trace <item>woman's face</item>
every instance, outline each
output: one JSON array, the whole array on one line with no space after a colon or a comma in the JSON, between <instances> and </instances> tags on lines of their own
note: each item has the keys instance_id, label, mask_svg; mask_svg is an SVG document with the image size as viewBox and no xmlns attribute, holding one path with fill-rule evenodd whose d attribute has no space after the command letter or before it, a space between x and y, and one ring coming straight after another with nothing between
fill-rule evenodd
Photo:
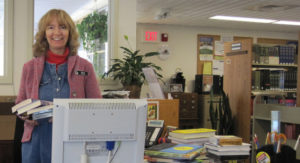
<instances>
[{"instance_id":1,"label":"woman's face","mask_svg":"<svg viewBox=\"0 0 300 163\"><path fill-rule=\"evenodd\" d=\"M54 53L59 54L63 54L65 50L66 45L69 37L69 30L65 27L67 26L61 25L59 24L56 17L53 17L52 21L50 23L46 28L46 38L48 42L49 46L49 49Z\"/></svg>"}]
</instances>

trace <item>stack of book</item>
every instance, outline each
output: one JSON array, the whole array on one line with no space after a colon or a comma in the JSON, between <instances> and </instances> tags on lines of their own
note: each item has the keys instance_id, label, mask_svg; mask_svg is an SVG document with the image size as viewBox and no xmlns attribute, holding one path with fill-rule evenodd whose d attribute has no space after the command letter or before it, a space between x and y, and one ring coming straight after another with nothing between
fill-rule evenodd
<instances>
[{"instance_id":1,"label":"stack of book","mask_svg":"<svg viewBox=\"0 0 300 163\"><path fill-rule=\"evenodd\" d=\"M52 116L53 102L49 101L40 100L34 99L27 99L15 105L10 109L12 109L12 113L15 113L19 115L26 116L32 116L32 119L35 120L50 117Z\"/></svg>"},{"instance_id":2,"label":"stack of book","mask_svg":"<svg viewBox=\"0 0 300 163\"><path fill-rule=\"evenodd\" d=\"M227 136L223 135L217 135L215 136L210 138L210 142L205 144L205 147L209 155L222 156L249 156L250 154L250 144L242 142L242 138L235 136L231 135Z\"/></svg>"},{"instance_id":3,"label":"stack of book","mask_svg":"<svg viewBox=\"0 0 300 163\"><path fill-rule=\"evenodd\" d=\"M203 145L208 142L209 142L209 137L211 137L215 135L215 130L211 129L201 128L197 128L199 129L191 129L175 130L169 133L169 137L168 138L173 142L171 143L182 144L192 144Z\"/></svg>"},{"instance_id":4,"label":"stack of book","mask_svg":"<svg viewBox=\"0 0 300 163\"><path fill-rule=\"evenodd\" d=\"M195 145L189 144L180 144L168 143L164 143L162 144L155 145L145 149L145 156L149 157L149 160L150 158L152 162L190 162L192 161L198 156L202 153L206 153L205 152L204 146Z\"/></svg>"}]
</instances>

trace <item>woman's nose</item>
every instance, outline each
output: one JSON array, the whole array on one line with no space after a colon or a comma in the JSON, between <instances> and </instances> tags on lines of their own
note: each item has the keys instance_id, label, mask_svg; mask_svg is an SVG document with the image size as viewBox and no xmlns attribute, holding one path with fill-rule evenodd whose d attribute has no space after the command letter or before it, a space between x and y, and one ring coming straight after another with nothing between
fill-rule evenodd
<instances>
[{"instance_id":1,"label":"woman's nose","mask_svg":"<svg viewBox=\"0 0 300 163\"><path fill-rule=\"evenodd\" d=\"M54 30L54 34L60 34L61 32L61 30L59 28L55 28Z\"/></svg>"}]
</instances>

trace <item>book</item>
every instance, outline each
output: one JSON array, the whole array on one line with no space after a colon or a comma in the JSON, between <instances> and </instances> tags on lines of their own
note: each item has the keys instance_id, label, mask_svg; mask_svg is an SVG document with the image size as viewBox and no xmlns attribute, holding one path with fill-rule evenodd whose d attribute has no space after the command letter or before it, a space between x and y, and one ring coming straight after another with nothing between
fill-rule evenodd
<instances>
[{"instance_id":1,"label":"book","mask_svg":"<svg viewBox=\"0 0 300 163\"><path fill-rule=\"evenodd\" d=\"M12 113L16 112L16 111L24 106L29 104L33 102L35 100L33 99L28 99L24 100L13 106L12 106L11 110L12 108Z\"/></svg>"},{"instance_id":2,"label":"book","mask_svg":"<svg viewBox=\"0 0 300 163\"><path fill-rule=\"evenodd\" d=\"M200 145L209 142L209 138L207 137L198 138L188 139L184 139L176 138L169 136L168 139L169 139L173 142L171 143L182 144L196 144Z\"/></svg>"},{"instance_id":3,"label":"book","mask_svg":"<svg viewBox=\"0 0 300 163\"><path fill-rule=\"evenodd\" d=\"M221 146L210 143L205 143L205 145L204 145L206 149L208 149L216 151L250 151L250 144L246 143L242 143L242 145L233 145Z\"/></svg>"},{"instance_id":4,"label":"book","mask_svg":"<svg viewBox=\"0 0 300 163\"><path fill-rule=\"evenodd\" d=\"M38 112L32 114L32 119L35 120L46 118L52 117L53 115L53 110L51 109L47 109L49 110L45 110Z\"/></svg>"},{"instance_id":5,"label":"book","mask_svg":"<svg viewBox=\"0 0 300 163\"><path fill-rule=\"evenodd\" d=\"M145 155L152 157L163 158L173 159L178 160L191 160L198 156L205 151L204 147L199 145L185 144L184 144L165 143L156 145L153 146L145 149Z\"/></svg>"},{"instance_id":6,"label":"book","mask_svg":"<svg viewBox=\"0 0 300 163\"><path fill-rule=\"evenodd\" d=\"M248 151L217 151L209 149L207 149L207 153L210 154L212 154L218 156L236 156L241 155L245 156L246 155L250 155L250 150Z\"/></svg>"},{"instance_id":7,"label":"book","mask_svg":"<svg viewBox=\"0 0 300 163\"><path fill-rule=\"evenodd\" d=\"M53 105L51 104L49 105L43 106L32 109L27 111L27 115L31 115L31 114L45 110L53 109Z\"/></svg>"},{"instance_id":8,"label":"book","mask_svg":"<svg viewBox=\"0 0 300 163\"><path fill-rule=\"evenodd\" d=\"M35 108L40 106L44 106L49 105L54 103L50 101L40 100L35 100L30 103L22 107L17 109L17 114L20 115L27 112L28 111Z\"/></svg>"},{"instance_id":9,"label":"book","mask_svg":"<svg viewBox=\"0 0 300 163\"><path fill-rule=\"evenodd\" d=\"M237 136L231 135L216 135L214 136L209 138L209 142L213 144L224 146L225 145L242 145L242 138Z\"/></svg>"},{"instance_id":10,"label":"book","mask_svg":"<svg viewBox=\"0 0 300 163\"><path fill-rule=\"evenodd\" d=\"M196 129L187 129L179 130L175 130L169 133L170 136L175 138L188 139L199 138L206 137L210 137L215 135L215 131L217 130L202 128L198 128Z\"/></svg>"}]
</instances>

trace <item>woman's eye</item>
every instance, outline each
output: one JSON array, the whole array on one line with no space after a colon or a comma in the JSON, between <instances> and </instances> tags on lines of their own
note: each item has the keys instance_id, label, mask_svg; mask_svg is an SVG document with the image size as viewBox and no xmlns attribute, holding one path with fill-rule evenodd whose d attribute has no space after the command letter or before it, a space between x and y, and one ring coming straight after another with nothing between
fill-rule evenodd
<instances>
[{"instance_id":1,"label":"woman's eye","mask_svg":"<svg viewBox=\"0 0 300 163\"><path fill-rule=\"evenodd\" d=\"M60 29L66 29L66 26L60 26Z\"/></svg>"},{"instance_id":2,"label":"woman's eye","mask_svg":"<svg viewBox=\"0 0 300 163\"><path fill-rule=\"evenodd\" d=\"M54 29L54 27L52 26L48 26L47 29Z\"/></svg>"}]
</instances>

